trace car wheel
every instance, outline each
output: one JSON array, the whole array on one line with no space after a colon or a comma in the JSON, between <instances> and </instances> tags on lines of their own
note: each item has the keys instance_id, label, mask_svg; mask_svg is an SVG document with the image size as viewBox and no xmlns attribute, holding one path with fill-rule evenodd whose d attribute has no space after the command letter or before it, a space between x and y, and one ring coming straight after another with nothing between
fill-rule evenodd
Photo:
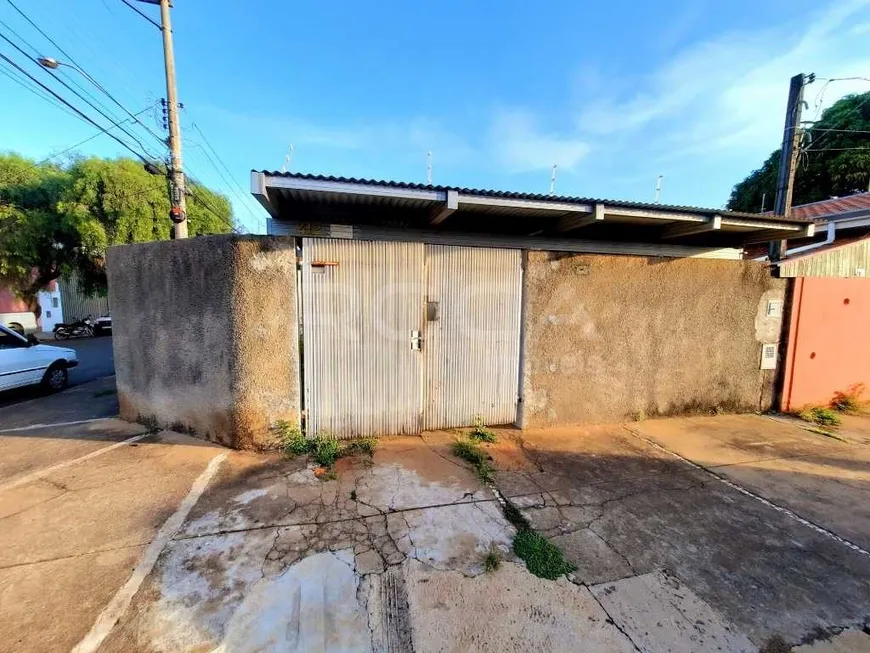
<instances>
[{"instance_id":1,"label":"car wheel","mask_svg":"<svg viewBox=\"0 0 870 653\"><path fill-rule=\"evenodd\" d=\"M19 323L15 322L11 322L8 324L8 328L14 331L23 336L25 335L25 331L24 326Z\"/></svg>"},{"instance_id":2,"label":"car wheel","mask_svg":"<svg viewBox=\"0 0 870 653\"><path fill-rule=\"evenodd\" d=\"M49 367L45 374L42 383L43 387L49 391L54 392L64 389L68 383L68 370L62 365L56 363Z\"/></svg>"}]
</instances>

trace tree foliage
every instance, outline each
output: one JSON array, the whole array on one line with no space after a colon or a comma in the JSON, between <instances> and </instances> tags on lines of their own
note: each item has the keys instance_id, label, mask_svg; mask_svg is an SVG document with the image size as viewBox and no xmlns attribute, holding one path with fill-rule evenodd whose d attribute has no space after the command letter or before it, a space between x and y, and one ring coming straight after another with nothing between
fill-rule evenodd
<instances>
[{"instance_id":1,"label":"tree foliage","mask_svg":"<svg viewBox=\"0 0 870 653\"><path fill-rule=\"evenodd\" d=\"M846 96L824 111L819 121L805 131L801 145L802 152L798 160L793 197L793 206L867 190L870 179L870 92L862 94ZM755 170L733 188L727 207L732 210L758 212L762 204L762 197L766 194L765 209L773 209L781 151L775 150L759 169Z\"/></svg>"},{"instance_id":2,"label":"tree foliage","mask_svg":"<svg viewBox=\"0 0 870 653\"><path fill-rule=\"evenodd\" d=\"M76 158L63 165L35 162L15 154L0 154L0 280L36 310L36 293L61 275L77 274L85 293L105 293L106 282L104 262L106 249L113 245L169 239L170 232L168 189L166 175L151 175L139 162L129 159ZM230 203L225 197L201 185L189 182L187 209L190 236L225 233L232 230L233 219Z\"/></svg>"}]
</instances>

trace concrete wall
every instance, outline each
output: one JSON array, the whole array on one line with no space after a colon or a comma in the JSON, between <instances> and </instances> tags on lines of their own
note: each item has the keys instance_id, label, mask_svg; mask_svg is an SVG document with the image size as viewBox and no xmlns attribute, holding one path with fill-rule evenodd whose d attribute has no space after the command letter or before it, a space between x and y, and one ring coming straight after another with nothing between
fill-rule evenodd
<instances>
[{"instance_id":1,"label":"concrete wall","mask_svg":"<svg viewBox=\"0 0 870 653\"><path fill-rule=\"evenodd\" d=\"M108 253L109 296L113 319L114 353L121 418L182 430L228 446L255 448L264 446L269 438L268 427L275 419L299 420L298 366L296 324L295 252L292 239L221 236L114 247Z\"/></svg>"},{"instance_id":2,"label":"concrete wall","mask_svg":"<svg viewBox=\"0 0 870 653\"><path fill-rule=\"evenodd\" d=\"M782 410L798 409L807 405L827 405L837 391L846 391L852 386L870 383L870 342L867 337L870 326L870 279L799 278L794 281L788 348L781 405Z\"/></svg>"},{"instance_id":3,"label":"concrete wall","mask_svg":"<svg viewBox=\"0 0 870 653\"><path fill-rule=\"evenodd\" d=\"M766 317L767 301L784 299L785 280L773 279L762 265L750 262L529 252L525 258L523 347L524 355L520 425L524 427L621 420L642 416L667 415L721 410L736 411L767 409L771 404L775 372L760 371L761 344L780 341L781 317Z\"/></svg>"}]
</instances>

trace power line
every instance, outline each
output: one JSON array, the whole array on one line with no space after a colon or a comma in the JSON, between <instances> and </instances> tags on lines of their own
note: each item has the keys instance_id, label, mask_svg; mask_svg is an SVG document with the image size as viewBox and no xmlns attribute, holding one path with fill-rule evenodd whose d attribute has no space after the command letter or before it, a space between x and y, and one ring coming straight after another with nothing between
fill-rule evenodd
<instances>
[{"instance_id":1,"label":"power line","mask_svg":"<svg viewBox=\"0 0 870 653\"><path fill-rule=\"evenodd\" d=\"M12 7L62 54L69 60L69 64L76 69L132 119L165 147L165 140L146 125L137 119L132 112L101 84L80 64L65 50L44 31L11 0L6 0ZM9 31L36 53L37 57L40 53L36 48L9 26L1 22ZM94 100L107 112L108 109L77 83L67 77L71 83ZM64 63L61 62L61 70ZM117 117L111 117L117 121Z\"/></svg>"},{"instance_id":2,"label":"power line","mask_svg":"<svg viewBox=\"0 0 870 653\"><path fill-rule=\"evenodd\" d=\"M53 78L96 111L111 123L117 122L118 118L106 114L101 108L97 106L68 85L64 80L58 77L52 76ZM148 149L136 136L125 129L119 127L121 131L135 141L150 157L155 157ZM27 53L5 35L0 34L0 38L6 41L27 58ZM50 72L40 66L39 68L51 76ZM98 128L102 126L97 124Z\"/></svg>"},{"instance_id":3,"label":"power line","mask_svg":"<svg viewBox=\"0 0 870 653\"><path fill-rule=\"evenodd\" d=\"M847 118L852 114L856 112L870 100L870 92L868 92L863 100L858 104L850 109L843 115L837 127L844 126ZM830 133L834 133L832 128L827 133L823 133L821 137L816 142L814 145L818 145L818 143L828 137ZM812 151L818 148L811 147L804 151Z\"/></svg>"},{"instance_id":4,"label":"power line","mask_svg":"<svg viewBox=\"0 0 870 653\"><path fill-rule=\"evenodd\" d=\"M58 102L50 96L28 84L22 79L14 75L12 70L8 66L6 67L0 68L0 73L2 73L11 80L18 84L38 97L46 101L61 110L74 117L78 117L66 107Z\"/></svg>"},{"instance_id":5,"label":"power line","mask_svg":"<svg viewBox=\"0 0 870 653\"><path fill-rule=\"evenodd\" d=\"M847 147L845 148L825 148L805 150L805 152L820 152L843 151L853 151L870 150L870 147Z\"/></svg>"},{"instance_id":6,"label":"power line","mask_svg":"<svg viewBox=\"0 0 870 653\"><path fill-rule=\"evenodd\" d=\"M91 124L99 129L104 129L104 127L92 119L50 88L35 78L16 63L4 54L0 52L0 59L3 59L29 78L43 89L48 92L58 100L71 109L82 119ZM112 138L126 149L132 153L144 163L151 163L144 156L135 150L128 144L113 134L107 131L106 134Z\"/></svg>"},{"instance_id":7,"label":"power line","mask_svg":"<svg viewBox=\"0 0 870 653\"><path fill-rule=\"evenodd\" d=\"M88 142L106 133L120 124L131 119L127 118L108 126L95 134L61 151L50 156L35 164L34 167L37 165L41 165L70 151L75 149ZM139 115L151 109L151 106L149 106L134 115Z\"/></svg>"},{"instance_id":8,"label":"power line","mask_svg":"<svg viewBox=\"0 0 870 653\"><path fill-rule=\"evenodd\" d=\"M137 7L127 0L121 0L122 2L134 11L153 25L162 31L162 26L142 11Z\"/></svg>"},{"instance_id":9,"label":"power line","mask_svg":"<svg viewBox=\"0 0 870 653\"><path fill-rule=\"evenodd\" d=\"M870 134L870 130L862 130L840 129L814 128L815 127L811 128L810 127L810 131L817 132L828 132L847 133Z\"/></svg>"},{"instance_id":10,"label":"power line","mask_svg":"<svg viewBox=\"0 0 870 653\"><path fill-rule=\"evenodd\" d=\"M245 208L257 224L262 223L262 218L256 215L256 214L247 203L247 199L253 201L250 195L245 194L241 187L235 179L224 162L208 141L205 135L196 123L192 121L191 125L199 134L202 138L206 146L212 153L226 173L222 172L204 147L199 146L203 154L208 160L231 190L239 200L241 205Z\"/></svg>"}]
</instances>

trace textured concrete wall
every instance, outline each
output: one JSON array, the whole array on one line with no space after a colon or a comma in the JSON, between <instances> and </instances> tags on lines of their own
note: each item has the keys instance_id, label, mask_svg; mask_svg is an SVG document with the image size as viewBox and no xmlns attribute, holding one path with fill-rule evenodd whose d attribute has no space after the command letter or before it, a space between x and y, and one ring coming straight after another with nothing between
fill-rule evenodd
<instances>
[{"instance_id":1,"label":"textured concrete wall","mask_svg":"<svg viewBox=\"0 0 870 653\"><path fill-rule=\"evenodd\" d=\"M292 239L219 236L110 248L108 255L109 294L113 320L115 366L122 418L181 430L229 446L258 449L268 443L268 426L276 419L299 420L298 359L296 346L295 255Z\"/></svg>"},{"instance_id":2,"label":"textured concrete wall","mask_svg":"<svg viewBox=\"0 0 870 653\"><path fill-rule=\"evenodd\" d=\"M235 433L241 448L260 448L271 424L280 419L300 423L299 340L297 314L296 253L293 238L257 238L235 241L234 257L234 354Z\"/></svg>"},{"instance_id":3,"label":"textured concrete wall","mask_svg":"<svg viewBox=\"0 0 870 653\"><path fill-rule=\"evenodd\" d=\"M760 371L761 343L780 341L781 317L766 317L767 301L784 299L785 280L773 279L761 265L750 262L530 252L526 256L523 345L524 349L523 390L520 423L524 427L631 419L638 416L668 415L717 410L732 411L767 409L770 405L775 373Z\"/></svg>"}]
</instances>

